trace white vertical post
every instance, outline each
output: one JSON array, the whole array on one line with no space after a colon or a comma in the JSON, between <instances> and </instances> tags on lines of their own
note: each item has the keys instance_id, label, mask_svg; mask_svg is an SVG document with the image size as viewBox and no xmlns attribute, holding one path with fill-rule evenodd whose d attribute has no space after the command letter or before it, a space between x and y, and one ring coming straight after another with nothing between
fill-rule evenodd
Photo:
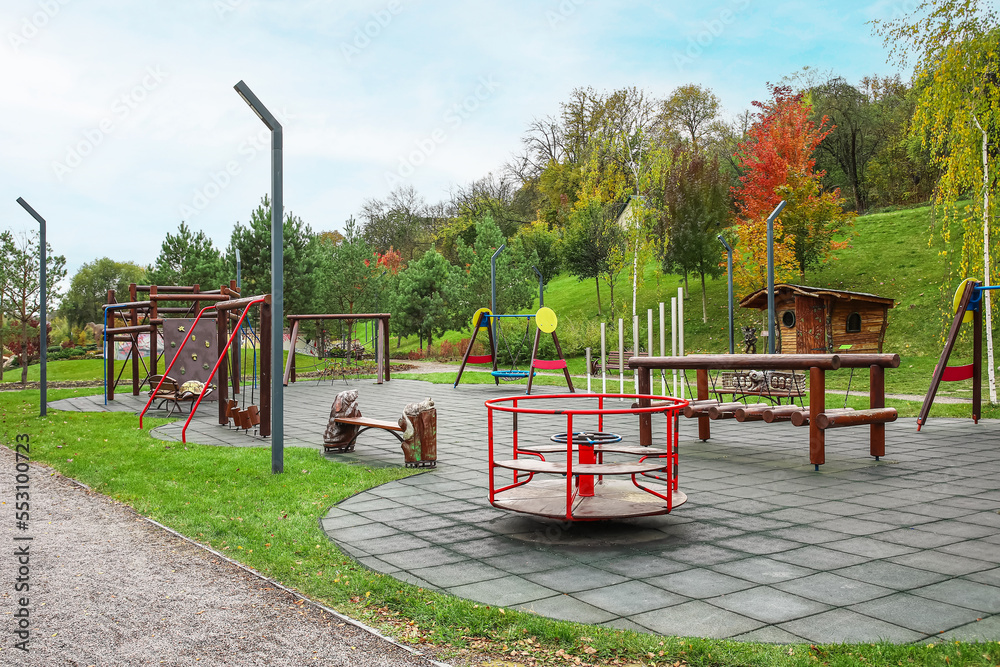
<instances>
[{"instance_id":1,"label":"white vertical post","mask_svg":"<svg viewBox=\"0 0 1000 667\"><path fill-rule=\"evenodd\" d=\"M653 310L648 308L647 313L647 354L650 356L654 356L654 347L653 349L654 339Z\"/></svg>"},{"instance_id":2,"label":"white vertical post","mask_svg":"<svg viewBox=\"0 0 1000 667\"><path fill-rule=\"evenodd\" d=\"M600 355L602 374L602 393L606 394L607 392L606 352L606 323L602 322L600 326L601 334L601 348Z\"/></svg>"},{"instance_id":3,"label":"white vertical post","mask_svg":"<svg viewBox=\"0 0 1000 667\"><path fill-rule=\"evenodd\" d=\"M639 319L638 315L633 315L633 320L632 324L633 332L633 355L638 356L639 352ZM633 374L634 393L638 394L638 371L634 369Z\"/></svg>"},{"instance_id":4,"label":"white vertical post","mask_svg":"<svg viewBox=\"0 0 1000 667\"><path fill-rule=\"evenodd\" d=\"M619 317L618 322L619 364L619 393L624 394L624 340L623 319Z\"/></svg>"},{"instance_id":5,"label":"white vertical post","mask_svg":"<svg viewBox=\"0 0 1000 667\"><path fill-rule=\"evenodd\" d=\"M587 387L587 392L591 394L591 348L587 346L586 351L586 365Z\"/></svg>"},{"instance_id":6,"label":"white vertical post","mask_svg":"<svg viewBox=\"0 0 1000 667\"><path fill-rule=\"evenodd\" d=\"M678 337L678 356L684 356L684 308L683 304L684 292L682 287L678 287L678 326L679 330ZM685 393L685 382L682 380L680 384L680 398L684 399ZM683 376L686 380L686 374L682 371Z\"/></svg>"},{"instance_id":7,"label":"white vertical post","mask_svg":"<svg viewBox=\"0 0 1000 667\"><path fill-rule=\"evenodd\" d=\"M677 356L677 298L672 296L671 301L671 356ZM673 383L671 396L678 397L678 384L677 369L672 369Z\"/></svg>"},{"instance_id":8,"label":"white vertical post","mask_svg":"<svg viewBox=\"0 0 1000 667\"><path fill-rule=\"evenodd\" d=\"M666 356L665 345L666 347L665 332L665 306L664 302L659 302L659 333L660 347L659 352L661 357ZM661 380L661 395L666 396L665 370L660 368Z\"/></svg>"}]
</instances>

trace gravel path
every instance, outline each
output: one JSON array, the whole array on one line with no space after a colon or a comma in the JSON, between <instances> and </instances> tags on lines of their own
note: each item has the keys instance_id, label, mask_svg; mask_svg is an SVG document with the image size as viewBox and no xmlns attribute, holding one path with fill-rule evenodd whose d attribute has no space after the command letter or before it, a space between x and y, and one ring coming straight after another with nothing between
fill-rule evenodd
<instances>
[{"instance_id":1,"label":"gravel path","mask_svg":"<svg viewBox=\"0 0 1000 667\"><path fill-rule=\"evenodd\" d=\"M0 446L0 613L0 665L35 666L242 665L346 665L365 667L431 667L433 663L280 588L152 524L127 507L81 487L42 466L30 465L30 531L15 531L15 458L11 450ZM12 617L24 596L29 597L30 639L28 653L14 647L16 623ZM28 543L30 592L15 592L18 565L14 550ZM32 536L32 542L14 540L20 536Z\"/></svg>"}]
</instances>

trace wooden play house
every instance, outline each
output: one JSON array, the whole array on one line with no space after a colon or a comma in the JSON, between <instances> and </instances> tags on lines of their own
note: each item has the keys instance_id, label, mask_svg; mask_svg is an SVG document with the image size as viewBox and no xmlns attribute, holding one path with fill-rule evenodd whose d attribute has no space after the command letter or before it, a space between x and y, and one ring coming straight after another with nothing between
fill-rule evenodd
<instances>
[{"instance_id":1,"label":"wooden play house","mask_svg":"<svg viewBox=\"0 0 1000 667\"><path fill-rule=\"evenodd\" d=\"M888 321L888 309L894 307L894 300L872 294L833 289L786 284L775 284L775 328L778 335L774 351L785 354L842 353L881 353ZM740 306L767 312L767 289L761 289L740 300Z\"/></svg>"}]
</instances>

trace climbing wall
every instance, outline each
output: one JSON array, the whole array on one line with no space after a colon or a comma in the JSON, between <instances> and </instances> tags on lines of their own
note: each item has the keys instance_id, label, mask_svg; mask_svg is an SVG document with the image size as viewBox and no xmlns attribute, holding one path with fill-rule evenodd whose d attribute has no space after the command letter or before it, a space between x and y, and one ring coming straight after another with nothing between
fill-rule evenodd
<instances>
[{"instance_id":1,"label":"climbing wall","mask_svg":"<svg viewBox=\"0 0 1000 667\"><path fill-rule=\"evenodd\" d=\"M180 352L180 357L174 365L169 374L181 384L190 380L206 382L218 359L218 348L216 320L203 318L195 327L188 342ZM164 319L163 330L165 363L169 365L177 354L194 321L193 317ZM212 392L203 400L217 400L219 392ZM213 379L212 384L218 385L217 379Z\"/></svg>"}]
</instances>

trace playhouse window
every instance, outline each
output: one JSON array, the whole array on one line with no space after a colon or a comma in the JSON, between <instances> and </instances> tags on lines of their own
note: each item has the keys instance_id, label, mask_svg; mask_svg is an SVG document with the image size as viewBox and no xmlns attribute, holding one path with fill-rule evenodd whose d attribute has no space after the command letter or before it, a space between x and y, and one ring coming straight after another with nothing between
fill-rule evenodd
<instances>
[{"instance_id":1,"label":"playhouse window","mask_svg":"<svg viewBox=\"0 0 1000 667\"><path fill-rule=\"evenodd\" d=\"M859 313L855 312L848 316L846 324L846 333L857 333L861 332L862 319Z\"/></svg>"},{"instance_id":2,"label":"playhouse window","mask_svg":"<svg viewBox=\"0 0 1000 667\"><path fill-rule=\"evenodd\" d=\"M795 326L796 319L794 311L788 310L781 314L781 324L787 328L791 328Z\"/></svg>"}]
</instances>

